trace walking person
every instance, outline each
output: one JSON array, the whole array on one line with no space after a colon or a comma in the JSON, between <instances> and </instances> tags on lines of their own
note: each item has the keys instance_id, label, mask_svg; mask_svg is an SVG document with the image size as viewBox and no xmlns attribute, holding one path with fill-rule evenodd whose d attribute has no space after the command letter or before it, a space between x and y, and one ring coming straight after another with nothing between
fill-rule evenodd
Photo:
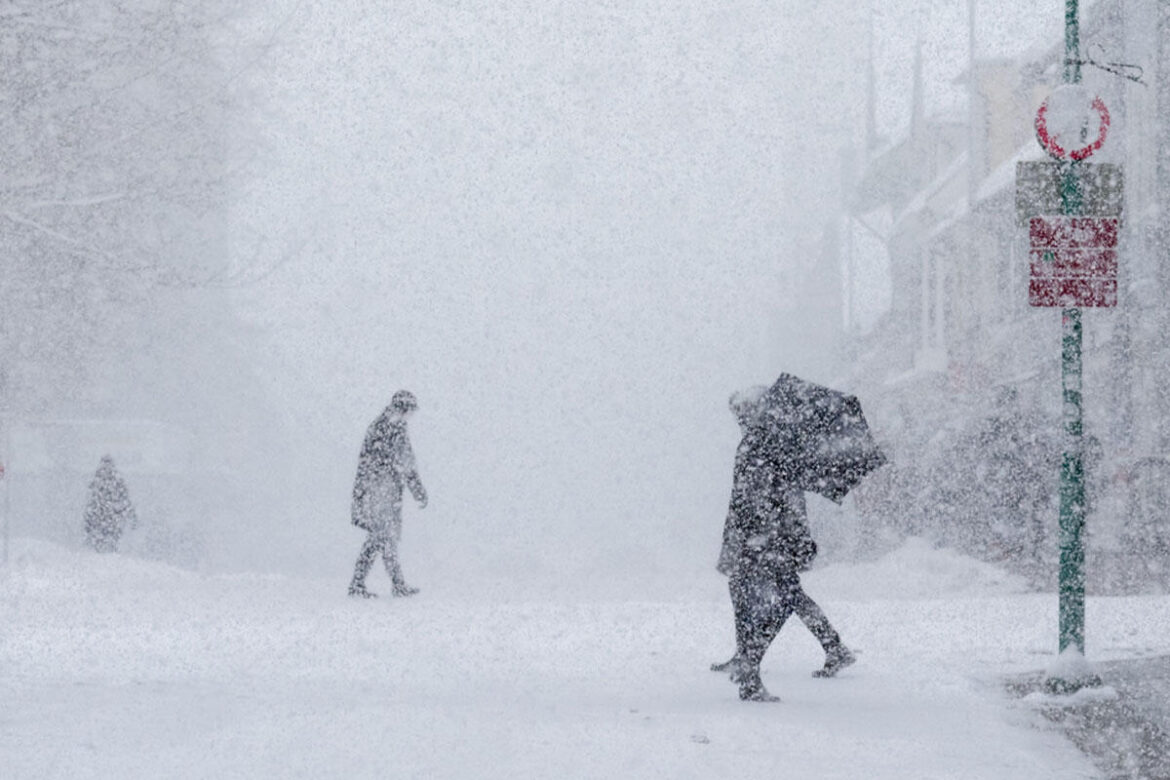
<instances>
[{"instance_id":1,"label":"walking person","mask_svg":"<svg viewBox=\"0 0 1170 780\"><path fill-rule=\"evenodd\" d=\"M759 675L759 663L790 614L796 613L825 649L825 664L813 676L830 677L856 660L817 604L803 591L798 574L809 567L817 549L809 531L804 492L788 483L775 469L776 459L767 452L767 440L753 423L757 407L767 388L756 388L733 395L729 404L744 434L736 454L731 498L717 570L729 576L729 588L736 621L736 653L729 661L711 665L714 671L729 671L740 686L741 700L776 701L764 688Z\"/></svg>"},{"instance_id":2,"label":"walking person","mask_svg":"<svg viewBox=\"0 0 1170 780\"><path fill-rule=\"evenodd\" d=\"M401 537L403 492L404 485L422 509L427 506L427 494L418 475L407 429L407 420L417 408L417 400L413 394L404 389L394 393L390 403L368 428L359 457L353 492L351 515L353 524L367 531L367 537L361 548L348 592L350 596L369 598L377 596L366 588L365 579L380 553L392 583L394 596L413 596L418 590L407 585L403 576L398 556L398 544Z\"/></svg>"}]
</instances>

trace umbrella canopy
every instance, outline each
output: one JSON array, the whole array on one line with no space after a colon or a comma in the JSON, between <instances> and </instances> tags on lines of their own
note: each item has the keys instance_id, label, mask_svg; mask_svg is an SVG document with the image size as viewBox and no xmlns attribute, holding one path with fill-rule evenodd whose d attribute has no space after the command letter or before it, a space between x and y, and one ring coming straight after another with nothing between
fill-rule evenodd
<instances>
[{"instance_id":1,"label":"umbrella canopy","mask_svg":"<svg viewBox=\"0 0 1170 780\"><path fill-rule=\"evenodd\" d=\"M781 476L803 490L816 493L838 503L869 473L888 461L873 439L857 398L788 374L781 374L761 400L755 424L759 429L760 455L772 462Z\"/></svg>"}]
</instances>

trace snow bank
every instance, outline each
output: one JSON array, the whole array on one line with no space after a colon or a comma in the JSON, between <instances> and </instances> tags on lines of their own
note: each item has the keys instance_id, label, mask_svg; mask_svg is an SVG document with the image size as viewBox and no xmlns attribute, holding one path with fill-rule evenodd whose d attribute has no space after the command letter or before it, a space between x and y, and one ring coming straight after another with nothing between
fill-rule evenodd
<instances>
[{"instance_id":1,"label":"snow bank","mask_svg":"<svg viewBox=\"0 0 1170 780\"><path fill-rule=\"evenodd\" d=\"M910 538L900 547L875 562L855 564L832 564L808 573L805 578L811 587L831 598L855 601L868 601L876 599L899 599L903 600L969 598L1027 593L1027 583L1025 579L1002 570L993 565L968 557L952 550L935 548L930 542L920 538Z\"/></svg>"}]
</instances>

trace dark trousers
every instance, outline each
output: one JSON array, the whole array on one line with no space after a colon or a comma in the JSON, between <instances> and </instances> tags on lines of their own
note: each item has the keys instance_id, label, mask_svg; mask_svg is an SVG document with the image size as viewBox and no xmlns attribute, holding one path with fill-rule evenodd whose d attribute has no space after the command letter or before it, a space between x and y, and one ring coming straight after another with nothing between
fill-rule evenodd
<instances>
[{"instance_id":1,"label":"dark trousers","mask_svg":"<svg viewBox=\"0 0 1170 780\"><path fill-rule=\"evenodd\" d=\"M397 541L388 528L369 532L356 561L352 585L364 587L364 581L372 567L377 556L381 554L383 558L385 568L395 588L404 588L406 585L398 558Z\"/></svg>"},{"instance_id":2,"label":"dark trousers","mask_svg":"<svg viewBox=\"0 0 1170 780\"><path fill-rule=\"evenodd\" d=\"M729 584L735 615L737 654L748 669L757 669L768 649L790 615L797 614L827 652L840 645L840 638L819 606L803 591L798 574L792 570L762 564L753 566L742 566L732 574Z\"/></svg>"}]
</instances>

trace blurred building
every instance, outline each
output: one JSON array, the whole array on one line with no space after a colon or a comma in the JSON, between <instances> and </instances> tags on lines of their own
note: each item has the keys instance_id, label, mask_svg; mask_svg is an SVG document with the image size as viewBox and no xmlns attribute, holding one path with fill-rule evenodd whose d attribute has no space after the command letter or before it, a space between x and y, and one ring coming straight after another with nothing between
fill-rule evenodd
<instances>
[{"instance_id":1,"label":"blurred building","mask_svg":"<svg viewBox=\"0 0 1170 780\"><path fill-rule=\"evenodd\" d=\"M889 306L880 320L864 333L853 332L850 387L868 387L867 402L903 469L898 483L911 492L938 489L934 471L949 456L951 468L976 467L980 452L962 453L959 441L988 452L982 429L1011 414L1033 443L1047 436L1053 441L1032 454L1052 467L1052 493L1058 475L1049 450L1059 449L1060 401L1060 310L1027 306L1028 238L1016 214L1016 165L1022 161L1045 159L1033 132L1036 109L1063 80L1064 39L1012 59L978 60L960 77L970 99L966 115L928 116L923 108L920 68L916 68L912 116L904 135L871 152L850 202L850 219L889 225L884 237L891 287ZM1125 534L1127 471L1134 462L1170 457L1170 347L1164 339L1170 325L1168 235L1164 222L1170 203L1170 3L1106 0L1081 10L1081 82L1109 106L1113 123L1106 145L1089 160L1123 165L1125 184L1119 299L1116 309L1084 309L1084 391L1086 432L1103 449L1092 478L1100 495L1115 493L1113 504L1098 502L1098 536L1108 545ZM985 485L953 486L974 493L945 499L986 509L994 504ZM937 511L934 518L889 518L913 529L943 522ZM1047 499L1033 499L1036 513L1048 513Z\"/></svg>"}]
</instances>

